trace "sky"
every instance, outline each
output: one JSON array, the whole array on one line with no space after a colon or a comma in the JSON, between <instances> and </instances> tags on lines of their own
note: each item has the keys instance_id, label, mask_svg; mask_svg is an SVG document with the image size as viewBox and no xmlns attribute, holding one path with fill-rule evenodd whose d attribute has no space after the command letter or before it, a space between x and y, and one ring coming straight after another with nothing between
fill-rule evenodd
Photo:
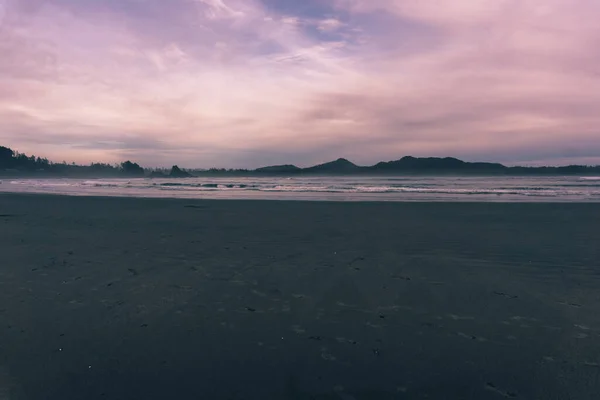
<instances>
[{"instance_id":1,"label":"sky","mask_svg":"<svg viewBox=\"0 0 600 400\"><path fill-rule=\"evenodd\" d=\"M145 166L222 167L247 168L286 163L306 166L344 157L362 165L412 156L452 156L472 161L494 161L512 165L600 164L600 0L43 0L0 0L0 144L25 153L81 163L133 160Z\"/></svg>"}]
</instances>

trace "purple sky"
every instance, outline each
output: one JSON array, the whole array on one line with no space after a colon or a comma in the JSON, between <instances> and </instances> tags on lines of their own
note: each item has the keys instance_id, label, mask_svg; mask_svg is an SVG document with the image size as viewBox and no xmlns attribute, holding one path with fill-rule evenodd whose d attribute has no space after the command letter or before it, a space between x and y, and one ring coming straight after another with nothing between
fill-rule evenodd
<instances>
[{"instance_id":1,"label":"purple sky","mask_svg":"<svg viewBox=\"0 0 600 400\"><path fill-rule=\"evenodd\" d=\"M55 160L115 162L130 158L146 166L225 167L253 167L288 162L304 166L344 156L362 165L405 156L454 156L470 160L487 160L515 164L600 164L600 0L39 0L0 0L0 144Z\"/></svg>"}]
</instances>

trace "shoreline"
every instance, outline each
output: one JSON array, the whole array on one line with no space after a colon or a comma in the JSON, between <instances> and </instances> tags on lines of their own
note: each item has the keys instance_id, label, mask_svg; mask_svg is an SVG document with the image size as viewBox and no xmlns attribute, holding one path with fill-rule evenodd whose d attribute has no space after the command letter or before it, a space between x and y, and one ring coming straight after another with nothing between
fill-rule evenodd
<instances>
[{"instance_id":1,"label":"shoreline","mask_svg":"<svg viewBox=\"0 0 600 400\"><path fill-rule=\"evenodd\" d=\"M218 191L194 192L182 194L178 193L162 193L158 192L151 194L137 192L127 193L107 193L106 191L70 192L35 191L12 191L2 190L0 185L0 196L50 196L84 198L128 199L141 199L196 201L245 201L331 203L339 204L344 203L377 203L381 204L394 203L422 203L443 204L447 203L468 204L480 203L499 204L596 204L600 203L600 195L595 195L583 198L579 197L573 198L562 196L554 196L522 195L516 196L509 194L502 195L486 193L452 194L454 193L430 194L428 197L426 192L420 193L400 193L396 192L386 193L380 193L358 192L354 193L334 192L302 192L284 191L280 192L258 191L239 191L234 194L224 191Z\"/></svg>"},{"instance_id":2,"label":"shoreline","mask_svg":"<svg viewBox=\"0 0 600 400\"><path fill-rule=\"evenodd\" d=\"M546 205L581 205L596 206L600 203L600 199L583 201L562 199L554 200L534 198L518 200L460 199L431 199L427 200L419 199L392 199L388 200L380 199L348 199L342 200L333 198L329 199L306 198L264 197L230 198L224 197L214 198L154 196L91 194L73 194L38 192L6 192L0 191L0 197L36 197L40 198L47 197L53 198L98 199L117 200L121 199L133 201L137 200L191 202L222 202L259 203L263 202L272 203L309 203L338 205L347 204L426 204L430 205L451 204L463 205L484 204Z\"/></svg>"}]
</instances>

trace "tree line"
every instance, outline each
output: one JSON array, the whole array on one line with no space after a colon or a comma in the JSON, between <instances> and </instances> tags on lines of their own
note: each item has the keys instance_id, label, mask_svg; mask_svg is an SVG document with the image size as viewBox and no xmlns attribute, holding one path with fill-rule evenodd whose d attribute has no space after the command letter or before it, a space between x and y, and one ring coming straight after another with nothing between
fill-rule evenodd
<instances>
[{"instance_id":1,"label":"tree line","mask_svg":"<svg viewBox=\"0 0 600 400\"><path fill-rule=\"evenodd\" d=\"M72 175L117 176L139 177L144 176L145 171L139 164L129 161L113 165L105 163L92 163L89 165L78 165L74 163L70 164L64 161L61 163L55 163L50 161L46 158L37 157L34 155L29 156L4 146L0 146L0 171L10 174L13 173L24 174Z\"/></svg>"}]
</instances>

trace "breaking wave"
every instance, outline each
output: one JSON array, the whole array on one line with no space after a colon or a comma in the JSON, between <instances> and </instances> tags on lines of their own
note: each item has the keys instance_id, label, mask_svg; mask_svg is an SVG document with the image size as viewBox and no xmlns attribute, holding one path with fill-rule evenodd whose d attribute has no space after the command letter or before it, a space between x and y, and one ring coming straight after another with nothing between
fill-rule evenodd
<instances>
[{"instance_id":1,"label":"breaking wave","mask_svg":"<svg viewBox=\"0 0 600 400\"><path fill-rule=\"evenodd\" d=\"M437 178L428 177L348 178L323 177L315 178L247 178L136 179L93 179L89 180L65 179L33 179L13 180L0 187L2 191L37 192L82 195L101 195L155 197L216 198L291 198L336 199L351 200L355 199L410 200L457 200L471 198L507 201L517 201L528 198L564 200L569 201L597 201L600 197L600 177L536 177L505 177L479 178L471 177L453 178L449 177Z\"/></svg>"}]
</instances>

